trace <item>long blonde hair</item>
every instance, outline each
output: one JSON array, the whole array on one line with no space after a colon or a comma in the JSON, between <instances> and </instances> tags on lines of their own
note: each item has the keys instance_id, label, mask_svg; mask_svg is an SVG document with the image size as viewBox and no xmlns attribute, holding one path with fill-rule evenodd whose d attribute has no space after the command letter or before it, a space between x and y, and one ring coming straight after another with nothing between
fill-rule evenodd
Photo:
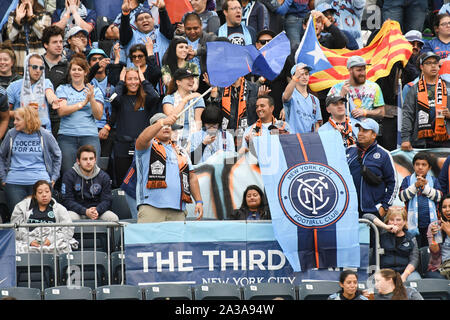
<instances>
[{"instance_id":1,"label":"long blonde hair","mask_svg":"<svg viewBox=\"0 0 450 320\"><path fill-rule=\"evenodd\" d=\"M40 131L39 130L41 126L41 122L39 117L38 112L35 108L26 106L27 107L21 107L15 110L15 114L16 114L23 118L25 122L25 127L24 132L28 134L32 134L38 131Z\"/></svg>"}]
</instances>

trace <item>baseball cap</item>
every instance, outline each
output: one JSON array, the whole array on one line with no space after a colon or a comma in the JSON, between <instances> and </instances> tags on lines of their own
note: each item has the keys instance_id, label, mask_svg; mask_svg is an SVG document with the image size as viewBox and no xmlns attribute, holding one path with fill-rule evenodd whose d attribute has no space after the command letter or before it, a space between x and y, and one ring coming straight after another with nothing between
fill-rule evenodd
<instances>
[{"instance_id":1,"label":"baseball cap","mask_svg":"<svg viewBox=\"0 0 450 320\"><path fill-rule=\"evenodd\" d=\"M433 57L434 58L435 58L439 61L441 59L440 56L435 53L431 51L429 51L420 56L420 65L421 65L428 59Z\"/></svg>"},{"instance_id":2,"label":"baseball cap","mask_svg":"<svg viewBox=\"0 0 450 320\"><path fill-rule=\"evenodd\" d=\"M330 95L326 97L326 102L325 100L326 108L329 104L334 103L332 104L339 102L339 101L343 101L345 104L347 101L347 99L346 98L339 95Z\"/></svg>"},{"instance_id":3,"label":"baseball cap","mask_svg":"<svg viewBox=\"0 0 450 320\"><path fill-rule=\"evenodd\" d=\"M137 18L140 14L147 13L151 15L152 16L151 10L147 8L142 8L138 10L135 15L135 19L137 19Z\"/></svg>"},{"instance_id":4,"label":"baseball cap","mask_svg":"<svg viewBox=\"0 0 450 320\"><path fill-rule=\"evenodd\" d=\"M167 115L163 113L157 113L151 117L149 121L150 121L150 125L152 125L158 121L162 119L168 118L167 117ZM183 126L175 123L171 126L172 130L178 130L183 128Z\"/></svg>"},{"instance_id":5,"label":"baseball cap","mask_svg":"<svg viewBox=\"0 0 450 320\"><path fill-rule=\"evenodd\" d=\"M91 56L94 55L98 54L104 56L105 58L109 58L108 57L105 52L101 49L97 48L95 48L91 50L87 56L87 60L89 61Z\"/></svg>"},{"instance_id":6,"label":"baseball cap","mask_svg":"<svg viewBox=\"0 0 450 320\"><path fill-rule=\"evenodd\" d=\"M73 36L80 32L83 32L88 38L89 33L85 30L82 28L78 26L75 26L68 31L67 35L67 39L69 39Z\"/></svg>"},{"instance_id":7,"label":"baseball cap","mask_svg":"<svg viewBox=\"0 0 450 320\"><path fill-rule=\"evenodd\" d=\"M294 75L297 68L298 67L302 69L307 69L309 71L313 70L311 69L313 68L303 63L299 63L295 65L291 68L291 75Z\"/></svg>"},{"instance_id":8,"label":"baseball cap","mask_svg":"<svg viewBox=\"0 0 450 320\"><path fill-rule=\"evenodd\" d=\"M336 10L328 3L319 3L321 4L317 5L315 9L318 11L322 12L322 13L326 11L331 10L334 12L336 12Z\"/></svg>"},{"instance_id":9,"label":"baseball cap","mask_svg":"<svg viewBox=\"0 0 450 320\"><path fill-rule=\"evenodd\" d=\"M415 30L411 30L404 35L406 39L410 42L417 41L422 43L423 45L424 43L424 41L422 39L422 33L419 31Z\"/></svg>"},{"instance_id":10,"label":"baseball cap","mask_svg":"<svg viewBox=\"0 0 450 320\"><path fill-rule=\"evenodd\" d=\"M362 120L355 124L356 127L361 127L367 130L371 130L375 132L378 136L379 128L379 124L374 120L370 118L366 118Z\"/></svg>"},{"instance_id":11,"label":"baseball cap","mask_svg":"<svg viewBox=\"0 0 450 320\"><path fill-rule=\"evenodd\" d=\"M347 68L349 69L353 67L369 65L370 64L367 64L365 60L360 56L351 56L347 61Z\"/></svg>"},{"instance_id":12,"label":"baseball cap","mask_svg":"<svg viewBox=\"0 0 450 320\"><path fill-rule=\"evenodd\" d=\"M180 68L176 70L173 76L174 79L176 80L180 80L184 78L191 77L200 76L197 74L195 74L191 71L185 68Z\"/></svg>"}]
</instances>

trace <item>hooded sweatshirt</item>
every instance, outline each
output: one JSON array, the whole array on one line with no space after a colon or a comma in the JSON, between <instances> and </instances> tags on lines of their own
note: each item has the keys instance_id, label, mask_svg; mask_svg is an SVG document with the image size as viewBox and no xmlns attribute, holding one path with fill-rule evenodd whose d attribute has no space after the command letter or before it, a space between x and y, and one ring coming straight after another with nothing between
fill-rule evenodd
<instances>
[{"instance_id":1,"label":"hooded sweatshirt","mask_svg":"<svg viewBox=\"0 0 450 320\"><path fill-rule=\"evenodd\" d=\"M62 180L61 192L62 194L63 203L67 210L75 212L80 215L85 215L88 208L95 206L100 216L106 211L110 210L112 201L111 184L111 180L108 174L95 165L92 176L87 176L83 174L78 164L76 162L70 171L65 173Z\"/></svg>"}]
</instances>

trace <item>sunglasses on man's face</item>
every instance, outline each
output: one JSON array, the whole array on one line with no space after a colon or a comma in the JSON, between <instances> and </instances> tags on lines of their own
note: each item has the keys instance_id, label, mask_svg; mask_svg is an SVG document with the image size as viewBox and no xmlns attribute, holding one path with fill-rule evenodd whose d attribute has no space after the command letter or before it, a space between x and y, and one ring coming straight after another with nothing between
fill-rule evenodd
<instances>
[{"instance_id":1,"label":"sunglasses on man's face","mask_svg":"<svg viewBox=\"0 0 450 320\"><path fill-rule=\"evenodd\" d=\"M273 39L268 39L270 40L260 40L256 41L258 42L263 45L264 45L271 41Z\"/></svg>"},{"instance_id":2,"label":"sunglasses on man's face","mask_svg":"<svg viewBox=\"0 0 450 320\"><path fill-rule=\"evenodd\" d=\"M45 67L43 66L33 65L29 65L29 67L30 67L34 70L40 69L38 70L43 71Z\"/></svg>"}]
</instances>

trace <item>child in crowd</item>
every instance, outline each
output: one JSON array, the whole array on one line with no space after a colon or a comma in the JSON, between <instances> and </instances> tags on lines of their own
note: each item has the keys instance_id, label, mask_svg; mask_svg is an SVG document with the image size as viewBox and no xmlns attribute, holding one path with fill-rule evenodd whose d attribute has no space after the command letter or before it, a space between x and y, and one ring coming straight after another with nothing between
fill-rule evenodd
<instances>
[{"instance_id":1,"label":"child in crowd","mask_svg":"<svg viewBox=\"0 0 450 320\"><path fill-rule=\"evenodd\" d=\"M430 175L431 163L431 156L425 152L418 152L413 159L413 163L414 173L404 178L400 190L399 197L401 201L405 202L408 213L408 230L417 236L417 240L419 247L428 245L427 236L427 229L429 224L437 219L437 212L436 208L442 197L442 193L440 190L440 185L437 178Z\"/></svg>"}]
</instances>

